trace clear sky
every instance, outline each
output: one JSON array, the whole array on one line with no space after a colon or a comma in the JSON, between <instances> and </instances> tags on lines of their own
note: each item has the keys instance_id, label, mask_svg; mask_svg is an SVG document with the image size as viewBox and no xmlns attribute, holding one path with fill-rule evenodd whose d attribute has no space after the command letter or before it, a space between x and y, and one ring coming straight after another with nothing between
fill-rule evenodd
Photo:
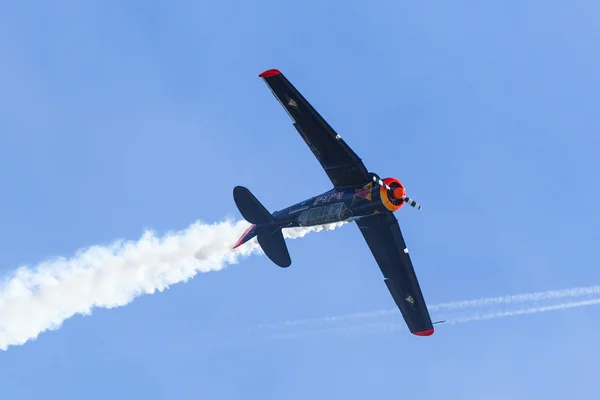
<instances>
[{"instance_id":1,"label":"clear sky","mask_svg":"<svg viewBox=\"0 0 600 400\"><path fill-rule=\"evenodd\" d=\"M272 211L330 189L329 180L257 73L279 67L377 174L399 178L424 209L403 209L397 214L428 304L598 284L598 231L600 96L600 7L591 1L384 1L368 4L363 1L243 2L145 1L74 1L5 3L0 6L0 273L7 275L20 265L33 265L51 256L70 256L80 247L139 237L146 227L162 232L184 228L198 219L210 222L239 217L232 198L233 185L246 185ZM334 231L317 233L288 242L293 265L283 270L258 255L223 270L199 275L164 292L140 297L128 306L68 319L61 329L0 353L0 397L27 399L233 398L240 399L373 398L527 399L570 398L596 393L598 308L586 308L438 327L433 337L416 337L405 331L351 335L319 333L300 338L272 339L207 347L223 332L298 319L391 309L394 305L380 273L356 226L348 225Z\"/></svg>"}]
</instances>

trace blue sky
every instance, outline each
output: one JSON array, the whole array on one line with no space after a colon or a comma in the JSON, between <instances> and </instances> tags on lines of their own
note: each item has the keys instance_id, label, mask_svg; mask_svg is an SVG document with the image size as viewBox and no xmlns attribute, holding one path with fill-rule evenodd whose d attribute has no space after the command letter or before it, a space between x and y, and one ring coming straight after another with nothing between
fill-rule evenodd
<instances>
[{"instance_id":1,"label":"blue sky","mask_svg":"<svg viewBox=\"0 0 600 400\"><path fill-rule=\"evenodd\" d=\"M184 228L197 219L211 222L238 216L231 191L238 183L247 186L273 211L329 189L329 181L257 74L270 68L280 68L363 159L370 171L400 179L424 210L402 209L398 214L428 304L474 298L600 284L597 255L599 142L600 42L598 6L585 1L433 2L317 2L286 3L268 0L259 4L226 1L203 3L188 1L130 3L113 1L18 3L0 5L0 106L3 112L0 121L0 272L8 274L21 264L34 265L50 256L69 256L80 247L139 237L145 227L161 232ZM161 293L140 297L128 306L69 318L62 328L0 354L0 392L3 398L190 398L303 399L307 397L355 399L397 397L485 399L575 397L595 392L597 307L441 327L429 339L408 334L324 335L206 348L206 334L290 320L392 308L393 303L375 263L355 225L288 242L293 263L286 271L258 255L219 272L203 274Z\"/></svg>"}]
</instances>

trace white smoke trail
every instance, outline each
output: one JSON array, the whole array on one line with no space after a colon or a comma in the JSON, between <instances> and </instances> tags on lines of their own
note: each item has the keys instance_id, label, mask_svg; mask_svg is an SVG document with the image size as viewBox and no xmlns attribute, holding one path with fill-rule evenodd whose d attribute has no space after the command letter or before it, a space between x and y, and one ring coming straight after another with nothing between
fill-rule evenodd
<instances>
[{"instance_id":1,"label":"white smoke trail","mask_svg":"<svg viewBox=\"0 0 600 400\"><path fill-rule=\"evenodd\" d=\"M451 302L429 305L428 310L433 311L441 310L454 311L469 308L478 308L492 306L540 302L559 299L570 298L580 298L586 296L591 296L600 294L600 285L593 286L544 291L520 294ZM293 326L333 322L342 322L351 320L373 318L400 313L397 307L386 310L371 311L334 316L291 320L276 324L263 324L253 329L263 329L267 328L274 329L280 328L283 326Z\"/></svg>"},{"instance_id":2,"label":"white smoke trail","mask_svg":"<svg viewBox=\"0 0 600 400\"><path fill-rule=\"evenodd\" d=\"M80 250L70 259L61 257L45 261L31 268L22 266L0 284L0 349L5 350L11 345L22 345L45 331L58 329L65 320L76 314L90 315L94 307L112 308L126 305L138 296L164 290L173 284L186 281L200 272L217 271L229 264L237 263L240 258L262 252L255 238L232 252L231 247L249 225L246 221L227 221L211 224L196 222L183 231L168 233L159 238L151 231L146 231L138 241L119 241L107 246L94 246ZM283 231L286 238L299 238L310 232L335 229L345 223L337 223L319 227L287 229Z\"/></svg>"}]
</instances>

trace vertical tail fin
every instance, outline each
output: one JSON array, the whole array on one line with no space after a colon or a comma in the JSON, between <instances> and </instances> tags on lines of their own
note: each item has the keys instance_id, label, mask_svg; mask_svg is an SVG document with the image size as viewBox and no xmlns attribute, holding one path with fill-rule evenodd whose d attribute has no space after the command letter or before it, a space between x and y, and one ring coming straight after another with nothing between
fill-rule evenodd
<instances>
[{"instance_id":1,"label":"vertical tail fin","mask_svg":"<svg viewBox=\"0 0 600 400\"><path fill-rule=\"evenodd\" d=\"M243 218L252 224L244 233L234 246L235 249L256 236L259 244L270 260L280 267L287 267L292 264L289 252L282 233L281 227L276 224L273 216L258 200L248 189L242 186L236 186L233 191L234 200Z\"/></svg>"}]
</instances>

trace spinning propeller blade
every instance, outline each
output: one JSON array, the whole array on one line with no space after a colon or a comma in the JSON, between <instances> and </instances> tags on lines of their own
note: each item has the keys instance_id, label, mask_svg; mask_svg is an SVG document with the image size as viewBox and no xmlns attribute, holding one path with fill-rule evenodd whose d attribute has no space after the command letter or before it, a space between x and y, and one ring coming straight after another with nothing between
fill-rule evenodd
<instances>
[{"instance_id":1,"label":"spinning propeller blade","mask_svg":"<svg viewBox=\"0 0 600 400\"><path fill-rule=\"evenodd\" d=\"M401 199L411 206L419 210L420 210L422 206L418 203L412 199L406 196L405 196ZM390 186L384 183L382 179L377 176L376 174L372 174L372 179L373 181L381 186L385 187L388 191L391 190Z\"/></svg>"},{"instance_id":2,"label":"spinning propeller blade","mask_svg":"<svg viewBox=\"0 0 600 400\"><path fill-rule=\"evenodd\" d=\"M403 199L406 203L413 207L417 209L421 209L421 205L416 202L412 199L408 197L405 196Z\"/></svg>"}]
</instances>

